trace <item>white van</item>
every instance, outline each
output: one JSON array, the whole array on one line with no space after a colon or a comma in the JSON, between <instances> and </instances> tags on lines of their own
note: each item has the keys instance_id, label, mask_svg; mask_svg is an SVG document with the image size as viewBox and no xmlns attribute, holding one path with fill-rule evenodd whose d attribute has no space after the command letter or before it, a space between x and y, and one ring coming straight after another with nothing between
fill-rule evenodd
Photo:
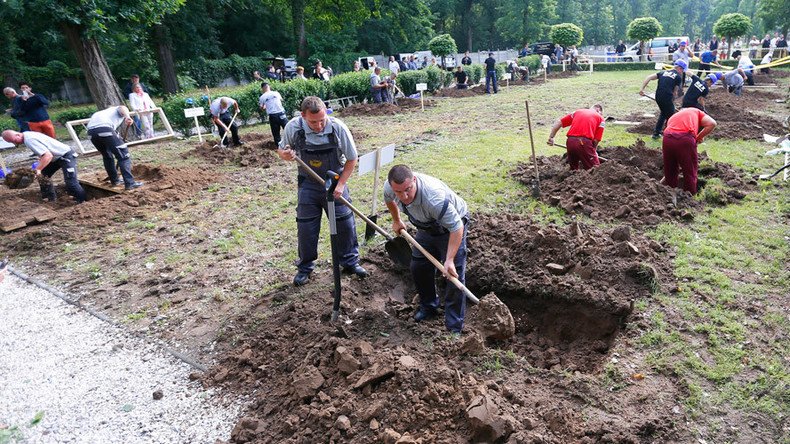
<instances>
[{"instance_id":1,"label":"white van","mask_svg":"<svg viewBox=\"0 0 790 444\"><path fill-rule=\"evenodd\" d=\"M675 36L673 37L658 37L648 42L645 42L644 48L646 53L650 53L652 49L652 55L660 59L664 59L669 53L669 46L672 44L676 44L678 40L685 41L690 44L689 36ZM637 55L639 48L639 42L637 42L626 49L623 60L628 62L635 61L639 61L639 56Z\"/></svg>"}]
</instances>

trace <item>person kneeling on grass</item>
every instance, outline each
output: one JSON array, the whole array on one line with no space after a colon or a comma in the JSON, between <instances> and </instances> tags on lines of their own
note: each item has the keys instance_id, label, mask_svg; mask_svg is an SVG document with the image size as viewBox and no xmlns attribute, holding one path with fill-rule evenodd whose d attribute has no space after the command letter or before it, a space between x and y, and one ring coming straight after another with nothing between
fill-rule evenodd
<instances>
[{"instance_id":1,"label":"person kneeling on grass","mask_svg":"<svg viewBox=\"0 0 790 444\"><path fill-rule=\"evenodd\" d=\"M456 70L454 75L456 82L456 89L467 89L468 85L468 76L463 67L459 65Z\"/></svg>"},{"instance_id":2,"label":"person kneeling on grass","mask_svg":"<svg viewBox=\"0 0 790 444\"><path fill-rule=\"evenodd\" d=\"M664 177L661 182L673 188L678 188L678 171L682 170L684 178L683 189L693 194L697 194L697 182L698 162L697 144L702 142L704 138L714 129L717 124L715 120L696 107L688 107L676 112L668 121L664 134L662 145ZM697 131L701 126L703 131Z\"/></svg>"},{"instance_id":3,"label":"person kneeling on grass","mask_svg":"<svg viewBox=\"0 0 790 444\"><path fill-rule=\"evenodd\" d=\"M600 162L596 151L598 143L601 141L605 125L602 113L602 105L597 104L587 109L580 109L557 120L554 124L547 142L548 145L554 145L554 137L561 127L570 127L567 133L566 147L568 155L568 161L572 170L578 169L580 162L585 170L598 166Z\"/></svg>"}]
</instances>

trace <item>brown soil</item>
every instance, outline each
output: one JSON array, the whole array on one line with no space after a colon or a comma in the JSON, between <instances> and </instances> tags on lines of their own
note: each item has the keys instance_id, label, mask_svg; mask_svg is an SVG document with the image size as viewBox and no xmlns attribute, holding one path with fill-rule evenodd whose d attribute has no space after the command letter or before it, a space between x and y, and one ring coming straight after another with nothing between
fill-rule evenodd
<instances>
[{"instance_id":1,"label":"brown soil","mask_svg":"<svg viewBox=\"0 0 790 444\"><path fill-rule=\"evenodd\" d=\"M277 145L269 134L269 137L259 133L250 133L243 136L241 140L246 143L240 147L231 147L225 148L215 147L220 141L208 140L195 146L193 150L185 152L181 154L182 158L187 158L191 156L199 157L208 161L213 164L232 164L244 167L250 167L269 168L275 159L275 155L271 152L277 149Z\"/></svg>"},{"instance_id":2,"label":"brown soil","mask_svg":"<svg viewBox=\"0 0 790 444\"><path fill-rule=\"evenodd\" d=\"M26 168L20 168L12 171L12 173L5 176L4 183L9 189L18 189L27 188L31 183L35 182L35 173L32 169Z\"/></svg>"},{"instance_id":3,"label":"brown soil","mask_svg":"<svg viewBox=\"0 0 790 444\"><path fill-rule=\"evenodd\" d=\"M486 93L484 85L477 85L464 89L458 89L454 87L443 88L435 92L433 95L437 97L453 97L457 98L470 97L481 95Z\"/></svg>"},{"instance_id":4,"label":"brown soil","mask_svg":"<svg viewBox=\"0 0 790 444\"><path fill-rule=\"evenodd\" d=\"M659 183L663 175L663 164L660 152L646 147L641 140L629 147L609 147L600 151L600 155L609 160L594 169L571 171L561 156L538 157L540 176L540 199L549 204L559 207L570 213L580 213L596 219L609 220L623 220L635 225L655 225L666 219L691 220L694 216L693 212L703 207L703 202L695 199L687 192L672 189ZM752 179L744 179L744 174L728 165L710 161L704 151L700 156L698 187L702 189L710 178L720 178L726 187L716 197L721 200L715 203L726 203L743 198L754 183ZM534 187L534 166L530 163L521 163L510 174L527 186Z\"/></svg>"},{"instance_id":5,"label":"brown soil","mask_svg":"<svg viewBox=\"0 0 790 444\"><path fill-rule=\"evenodd\" d=\"M412 322L414 289L406 272L395 271L379 248L367 255L366 266L374 273L367 280L343 279L343 314L338 325L328 321L331 304L326 281L306 287L302 292L290 288L274 295L269 303L280 308L262 317L263 306L246 313L239 348L228 354L202 379L206 385L218 385L244 393L255 393L250 411L234 428L231 442L396 442L503 442L509 438L515 442L556 442L583 441L634 442L676 439L685 432L674 429L665 409L651 409L657 389L668 395L669 387L640 388L615 395L623 405L648 405L644 408L628 409L616 418L603 414L605 407L591 400L613 395L585 375L600 373L611 346L626 327L632 299L646 297L661 278L654 270L667 267L657 252L665 247L645 239L633 237L626 226L608 230L576 224L568 228L540 225L515 215L481 216L470 231L468 285L481 296L492 290L503 296L516 320L516 335L512 340L487 342L473 330L480 327L477 307L469 306L466 333L458 339L442 334L442 319L419 324ZM589 407L592 418L584 418L577 413ZM576 376L561 377L561 368Z\"/></svg>"},{"instance_id":6,"label":"brown soil","mask_svg":"<svg viewBox=\"0 0 790 444\"><path fill-rule=\"evenodd\" d=\"M390 103L358 103L342 109L337 112L341 117L356 116L365 116L370 115L375 116L392 115L408 111L421 110L420 99L400 98L397 99L398 105ZM425 103L425 108L434 106L434 102L426 98Z\"/></svg>"},{"instance_id":7,"label":"brown soil","mask_svg":"<svg viewBox=\"0 0 790 444\"><path fill-rule=\"evenodd\" d=\"M780 120L776 118L759 115L748 110L758 111L765 108L764 101L768 98L778 93L773 92L746 90L740 97L728 93L722 88L716 88L710 92L706 100L706 112L717 121L718 125L709 137L716 139L730 139L735 140L742 139L763 140L763 133L774 134L783 134L785 131ZM627 131L638 134L652 135L657 118L645 118L640 115L631 115L626 120L642 122L640 124L630 127ZM653 105L656 113L659 111Z\"/></svg>"}]
</instances>

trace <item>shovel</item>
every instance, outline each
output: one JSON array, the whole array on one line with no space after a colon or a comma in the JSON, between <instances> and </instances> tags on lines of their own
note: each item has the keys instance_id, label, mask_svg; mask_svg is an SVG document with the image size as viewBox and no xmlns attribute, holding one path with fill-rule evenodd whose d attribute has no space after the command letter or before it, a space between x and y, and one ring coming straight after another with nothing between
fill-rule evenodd
<instances>
[{"instance_id":1,"label":"shovel","mask_svg":"<svg viewBox=\"0 0 790 444\"><path fill-rule=\"evenodd\" d=\"M371 226L379 233L386 238L385 249L390 257L395 263L405 267L409 266L411 262L411 248L406 240L400 237L395 238L377 225L356 208L341 195L337 200L348 207L354 213L366 222L367 225ZM324 180L298 156L293 159L295 159L302 169L308 173L314 181L324 184Z\"/></svg>"},{"instance_id":2,"label":"shovel","mask_svg":"<svg viewBox=\"0 0 790 444\"><path fill-rule=\"evenodd\" d=\"M444 274L446 274L446 269L439 261L426 250L404 229L402 229L399 234L401 238L405 238L409 243L417 249L440 271ZM452 283L460 290L461 290L470 302L476 305L479 303L479 299L462 283L457 278L448 275L447 279Z\"/></svg>"},{"instance_id":3,"label":"shovel","mask_svg":"<svg viewBox=\"0 0 790 444\"><path fill-rule=\"evenodd\" d=\"M216 145L214 145L213 149L220 148L224 143L224 141L227 136L228 135L237 115L238 115L238 110L233 116L231 120L229 125L227 126L228 128L223 135L223 136L220 141L220 144Z\"/></svg>"},{"instance_id":4,"label":"shovel","mask_svg":"<svg viewBox=\"0 0 790 444\"><path fill-rule=\"evenodd\" d=\"M536 199L540 197L540 186L539 171L536 159L532 129L530 113L528 103L529 102L525 100L526 111L528 122L530 141L532 153L532 158L535 170L535 185L532 190L532 196Z\"/></svg>"}]
</instances>

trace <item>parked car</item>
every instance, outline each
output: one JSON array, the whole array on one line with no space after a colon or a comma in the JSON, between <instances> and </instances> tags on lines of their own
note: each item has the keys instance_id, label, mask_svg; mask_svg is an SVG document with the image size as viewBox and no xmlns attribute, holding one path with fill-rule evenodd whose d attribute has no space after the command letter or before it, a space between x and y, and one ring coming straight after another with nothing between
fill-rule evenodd
<instances>
[{"instance_id":1,"label":"parked car","mask_svg":"<svg viewBox=\"0 0 790 444\"><path fill-rule=\"evenodd\" d=\"M555 47L554 43L550 42L540 42L530 45L529 48L528 55L538 54L539 55L546 55L550 56L554 51L554 47Z\"/></svg>"}]
</instances>

